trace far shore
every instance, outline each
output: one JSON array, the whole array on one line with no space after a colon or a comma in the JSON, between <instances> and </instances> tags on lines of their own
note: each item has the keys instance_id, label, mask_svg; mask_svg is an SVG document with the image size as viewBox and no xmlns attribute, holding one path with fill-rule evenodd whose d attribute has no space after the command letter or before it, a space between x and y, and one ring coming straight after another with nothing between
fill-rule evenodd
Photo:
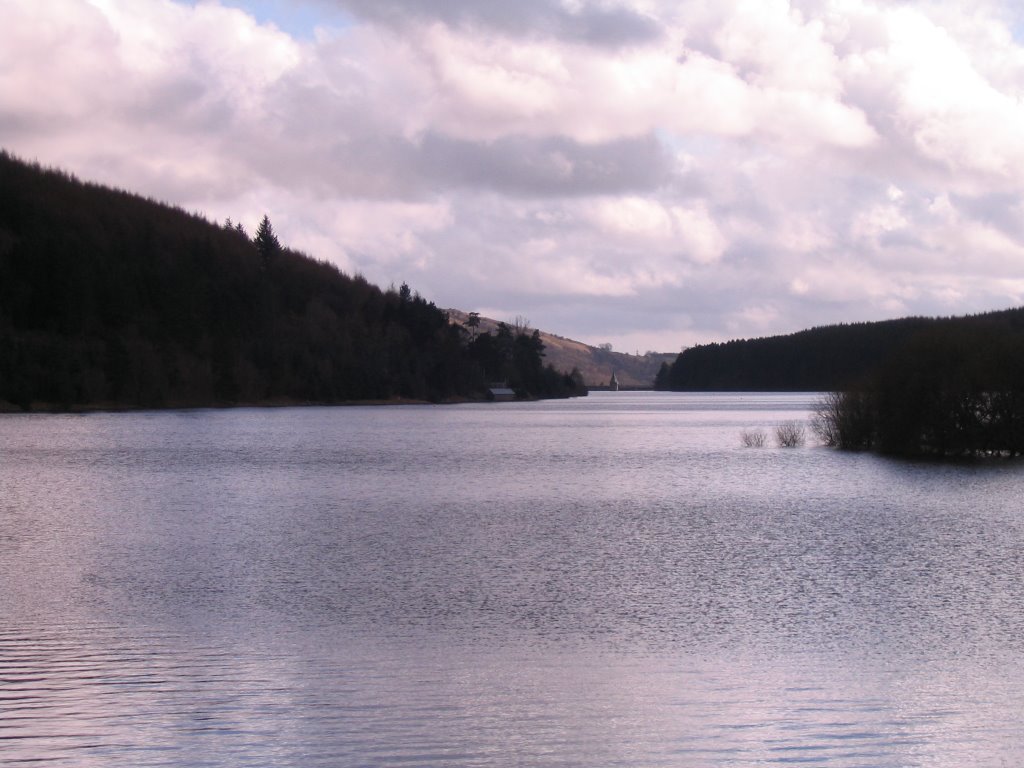
<instances>
[{"instance_id":1,"label":"far shore","mask_svg":"<svg viewBox=\"0 0 1024 768\"><path fill-rule=\"evenodd\" d=\"M26 409L5 401L0 401L0 414L77 414L193 410L222 410L240 408L276 408L354 406L451 404L467 402L486 402L481 400L453 399L437 403L431 401L402 398L389 399L330 401L321 402L280 399L261 401L230 403L169 403L161 405L141 406L118 403L98 403L67 405L57 405L52 403L34 402Z\"/></svg>"},{"instance_id":2,"label":"far shore","mask_svg":"<svg viewBox=\"0 0 1024 768\"><path fill-rule=\"evenodd\" d=\"M345 407L350 406L381 406L452 405L497 402L535 402L544 398L528 398L505 401L494 401L483 398L472 398L463 397L432 401L419 399L401 398L335 401L305 401L282 398L269 400L232 403L168 403L161 405L141 406L112 402L66 405L43 402L33 402L28 409L0 399L0 416L5 415L119 413L201 410L223 410L245 408Z\"/></svg>"}]
</instances>

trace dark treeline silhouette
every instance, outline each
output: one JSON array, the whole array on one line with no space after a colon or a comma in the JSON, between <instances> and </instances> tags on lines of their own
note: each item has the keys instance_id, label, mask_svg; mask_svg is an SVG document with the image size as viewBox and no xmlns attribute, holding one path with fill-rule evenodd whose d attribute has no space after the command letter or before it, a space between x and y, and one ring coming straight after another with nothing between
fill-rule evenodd
<instances>
[{"instance_id":1,"label":"dark treeline silhouette","mask_svg":"<svg viewBox=\"0 0 1024 768\"><path fill-rule=\"evenodd\" d=\"M792 334L763 338L738 340L697 346L684 350L670 366L663 366L654 385L659 389L683 391L821 391L841 389L860 379L911 337L925 329L934 321L922 318L908 318L883 322L848 324L819 327Z\"/></svg>"},{"instance_id":2,"label":"dark treeline silhouette","mask_svg":"<svg viewBox=\"0 0 1024 768\"><path fill-rule=\"evenodd\" d=\"M939 318L914 317L878 322L823 326L787 335L700 345L683 351L672 364L663 366L656 380L656 389L682 391L834 391L858 386L883 364L898 354L914 339L929 334L940 336L975 328L981 336L1018 333L1024 324L1024 309L1011 309L967 317Z\"/></svg>"},{"instance_id":3,"label":"dark treeline silhouette","mask_svg":"<svg viewBox=\"0 0 1024 768\"><path fill-rule=\"evenodd\" d=\"M542 365L543 347L536 333L481 334L472 340L441 311L406 286L386 291L281 245L265 217L251 240L240 226L214 224L196 215L125 192L78 181L67 174L23 162L0 151L0 401L27 409L34 404L51 408L195 406L277 402L335 402L402 398L435 401L486 396L488 381L506 380L524 397L579 395L578 380Z\"/></svg>"},{"instance_id":4,"label":"dark treeline silhouette","mask_svg":"<svg viewBox=\"0 0 1024 768\"><path fill-rule=\"evenodd\" d=\"M1024 307L970 316L942 318L909 318L882 322L820 327L786 336L711 344L684 350L671 366L663 366L655 385L659 389L719 391L827 391L811 424L825 444L851 449L872 449L892 455L949 457L989 455L1019 455L1024 453Z\"/></svg>"},{"instance_id":5,"label":"dark treeline silhouette","mask_svg":"<svg viewBox=\"0 0 1024 768\"><path fill-rule=\"evenodd\" d=\"M874 449L887 454L909 456L959 457L995 455L1024 455L1024 313L1016 310L938 324L911 339L854 387L828 394L819 405L811 425L826 444L848 449Z\"/></svg>"}]
</instances>

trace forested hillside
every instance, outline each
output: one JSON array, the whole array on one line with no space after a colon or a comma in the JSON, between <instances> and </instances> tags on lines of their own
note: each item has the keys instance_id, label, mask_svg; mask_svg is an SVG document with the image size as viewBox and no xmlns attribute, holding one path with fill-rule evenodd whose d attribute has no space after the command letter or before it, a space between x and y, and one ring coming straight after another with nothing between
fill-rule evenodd
<instances>
[{"instance_id":1,"label":"forested hillside","mask_svg":"<svg viewBox=\"0 0 1024 768\"><path fill-rule=\"evenodd\" d=\"M842 390L859 386L881 366L904 350L914 340L925 334L940 336L961 331L976 331L981 338L995 338L1024 332L1024 309L1010 309L981 315L956 318L908 318L888 321L819 327L788 335L701 345L683 351L671 366L663 366L656 383L657 388L684 391L823 391Z\"/></svg>"},{"instance_id":2,"label":"forested hillside","mask_svg":"<svg viewBox=\"0 0 1024 768\"><path fill-rule=\"evenodd\" d=\"M523 396L568 396L580 383L543 365L540 338L526 334L471 340L436 307L407 287L386 291L281 245L266 218L251 239L240 226L221 225L132 194L89 184L0 153L0 403L20 408L151 407L280 402L334 402L404 398L435 401L486 396L488 381L505 380Z\"/></svg>"}]
</instances>

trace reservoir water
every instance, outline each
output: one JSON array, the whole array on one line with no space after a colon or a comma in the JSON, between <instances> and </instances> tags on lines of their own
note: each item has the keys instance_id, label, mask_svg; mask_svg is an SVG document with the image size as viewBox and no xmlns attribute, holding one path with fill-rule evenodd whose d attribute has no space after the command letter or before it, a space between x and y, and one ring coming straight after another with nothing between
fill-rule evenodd
<instances>
[{"instance_id":1,"label":"reservoir water","mask_svg":"<svg viewBox=\"0 0 1024 768\"><path fill-rule=\"evenodd\" d=\"M1006 461L965 465L902 462L808 445L793 449L741 447L740 432L807 417L813 395L595 393L581 400L519 404L281 409L0 417L0 764L103 766L936 766L1018 766L1024 760L1024 464Z\"/></svg>"}]
</instances>

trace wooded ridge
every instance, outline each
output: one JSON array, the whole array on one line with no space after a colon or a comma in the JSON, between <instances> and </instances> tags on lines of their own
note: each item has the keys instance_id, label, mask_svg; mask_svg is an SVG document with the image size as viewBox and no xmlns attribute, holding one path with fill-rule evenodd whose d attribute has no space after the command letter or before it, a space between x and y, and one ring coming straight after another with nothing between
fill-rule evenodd
<instances>
[{"instance_id":1,"label":"wooded ridge","mask_svg":"<svg viewBox=\"0 0 1024 768\"><path fill-rule=\"evenodd\" d=\"M885 321L822 326L791 334L700 345L684 350L671 365L663 366L655 382L658 389L682 391L832 391L858 387L890 360L900 355L914 340L923 336L940 337L973 332L982 340L1015 337L1024 332L1024 308L1015 308L970 316L939 318L912 317Z\"/></svg>"},{"instance_id":2,"label":"wooded ridge","mask_svg":"<svg viewBox=\"0 0 1024 768\"><path fill-rule=\"evenodd\" d=\"M543 364L543 344L535 333L480 334L472 340L437 307L406 286L387 291L280 244L266 216L251 238L240 225L212 223L202 217L130 193L80 181L63 172L45 169L0 151L0 408L21 409L139 408L281 403L331 403L386 400L440 401L487 398L489 382L504 381L521 397L552 397L583 393L581 381Z\"/></svg>"}]
</instances>

